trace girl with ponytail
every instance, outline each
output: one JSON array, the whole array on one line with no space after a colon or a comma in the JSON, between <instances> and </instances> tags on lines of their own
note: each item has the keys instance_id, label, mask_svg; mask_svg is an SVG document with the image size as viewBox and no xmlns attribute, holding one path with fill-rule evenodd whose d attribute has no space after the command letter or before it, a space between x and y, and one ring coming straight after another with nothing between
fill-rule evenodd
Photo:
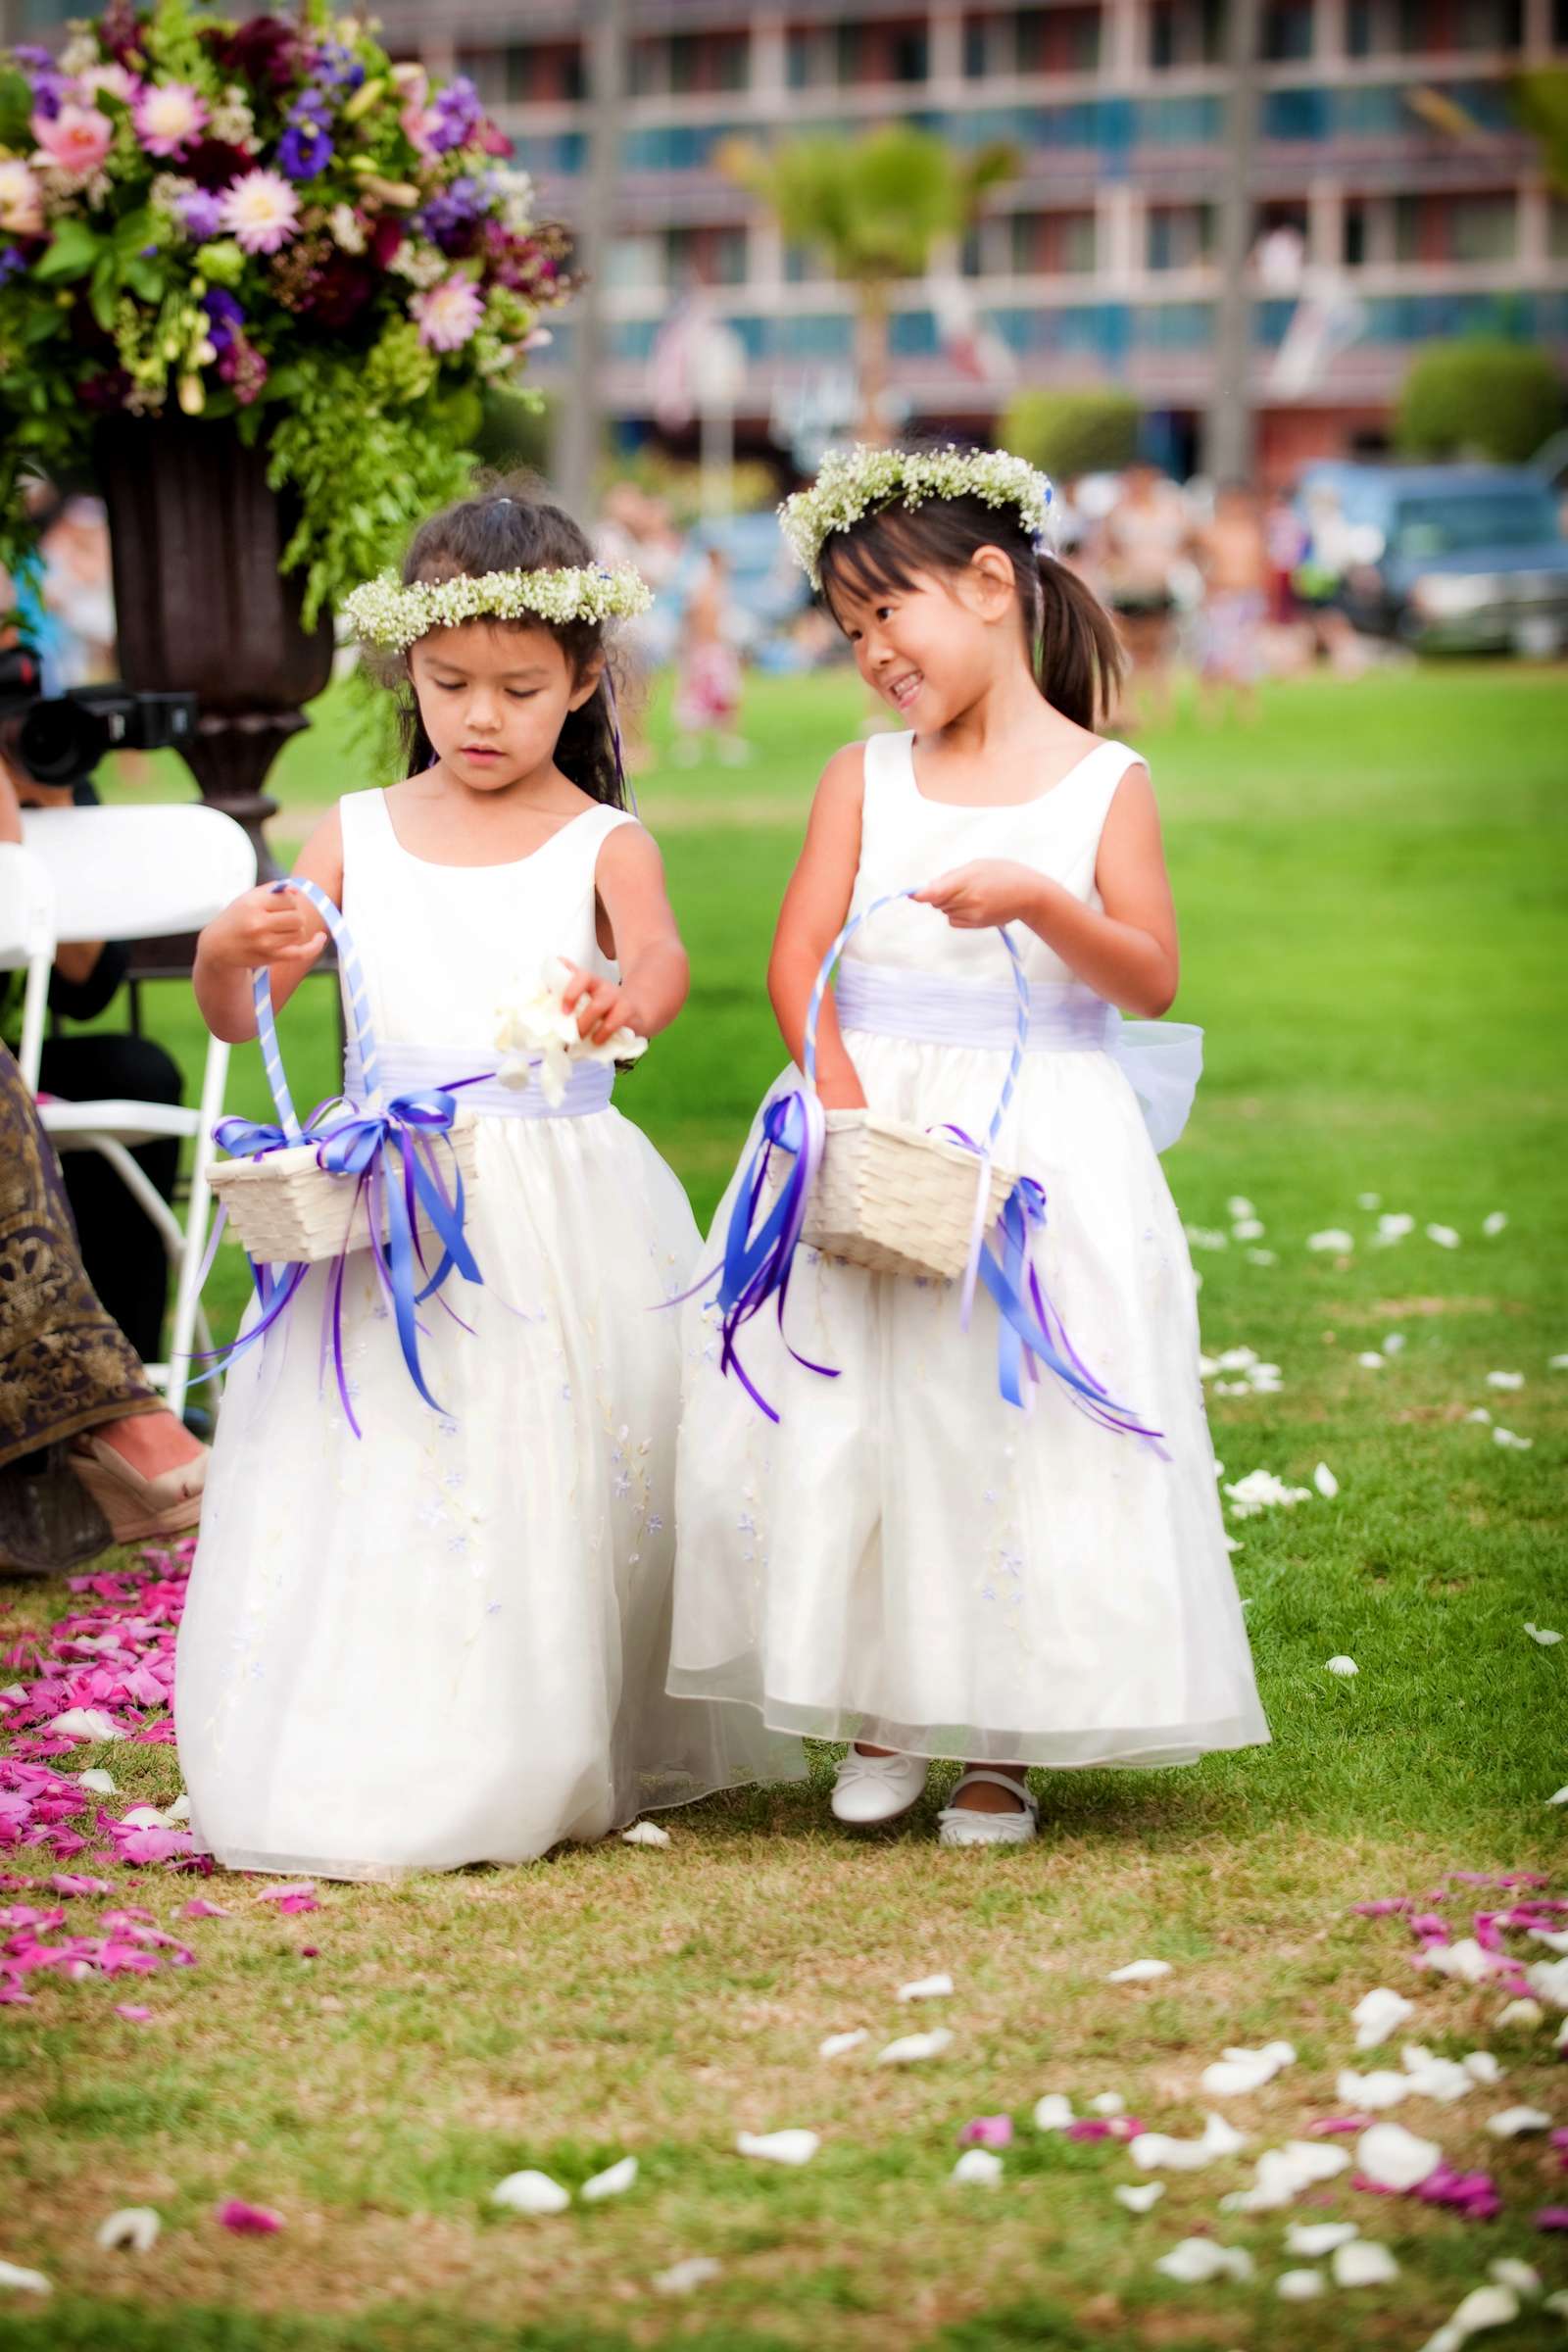
<instances>
[{"instance_id":1,"label":"girl with ponytail","mask_svg":"<svg viewBox=\"0 0 1568 2352\"><path fill-rule=\"evenodd\" d=\"M1038 1831L1027 1767L1168 1765L1267 1740L1222 1526L1200 1390L1195 1286L1183 1233L1156 1155L1180 1134L1199 1070L1200 1033L1161 1021L1178 985L1176 926L1150 775L1137 752L1096 733L1122 669L1116 628L1088 589L1049 553L1047 479L1006 453L861 449L829 458L816 483L782 510L785 534L854 650L860 673L906 728L839 750L827 763L777 927L768 984L782 1035L798 1064L814 1030L816 1091L827 1113L865 1109L921 1134L939 1127L977 1145L1003 1098L995 1162L1017 1173L1017 1214L966 1325L952 1285L882 1273L798 1250L777 1323L745 1321L743 1384L727 1323L722 1348L694 1304L677 1469L679 1534L670 1691L749 1703L771 1728L849 1741L831 1803L842 1823L886 1822L919 1802L932 1757L966 1765L938 1821L943 1844L1021 1844ZM813 1004L820 968L845 928L858 919L829 993ZM1050 1336L1009 1358L1004 1289L1016 1326ZM731 1236L730 1209L753 1178L750 1152L715 1227ZM1023 1015L997 927L1005 925L1026 988Z\"/></svg>"}]
</instances>

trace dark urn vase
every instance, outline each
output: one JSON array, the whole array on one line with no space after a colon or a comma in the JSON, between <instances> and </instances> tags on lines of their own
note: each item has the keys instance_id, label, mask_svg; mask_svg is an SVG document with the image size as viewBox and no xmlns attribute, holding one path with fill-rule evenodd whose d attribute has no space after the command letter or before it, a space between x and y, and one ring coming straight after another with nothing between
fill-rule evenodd
<instances>
[{"instance_id":1,"label":"dark urn vase","mask_svg":"<svg viewBox=\"0 0 1568 2352\"><path fill-rule=\"evenodd\" d=\"M109 421L96 440L97 471L108 508L121 676L136 690L194 693L201 701L197 734L187 756L205 801L239 821L255 841L262 877L276 873L262 828L276 808L262 787L283 742L310 723L300 707L321 692L330 678L334 642L329 612L308 633L301 624L302 579L277 570L295 517L266 482L266 447L246 448L228 424L175 417Z\"/></svg>"}]
</instances>

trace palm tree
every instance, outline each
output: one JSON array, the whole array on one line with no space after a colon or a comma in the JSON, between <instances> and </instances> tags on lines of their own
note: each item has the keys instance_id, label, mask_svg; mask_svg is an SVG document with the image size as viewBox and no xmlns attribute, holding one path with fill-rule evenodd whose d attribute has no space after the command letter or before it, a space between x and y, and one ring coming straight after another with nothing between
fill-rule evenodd
<instances>
[{"instance_id":1,"label":"palm tree","mask_svg":"<svg viewBox=\"0 0 1568 2352\"><path fill-rule=\"evenodd\" d=\"M926 274L938 241L960 237L973 225L985 191L1016 173L1015 150L996 143L964 155L932 133L900 122L846 140L812 134L763 151L745 141L729 141L719 158L725 171L766 204L786 240L822 253L836 277L856 288L856 358L863 440L885 439L883 410L888 371L888 324L893 289L899 281Z\"/></svg>"}]
</instances>

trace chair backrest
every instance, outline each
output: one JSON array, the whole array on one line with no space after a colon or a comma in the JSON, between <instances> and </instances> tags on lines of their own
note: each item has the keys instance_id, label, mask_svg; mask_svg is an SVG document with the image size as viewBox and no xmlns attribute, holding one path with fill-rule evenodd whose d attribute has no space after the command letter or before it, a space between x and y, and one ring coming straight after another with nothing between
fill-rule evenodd
<instances>
[{"instance_id":1,"label":"chair backrest","mask_svg":"<svg viewBox=\"0 0 1568 2352\"><path fill-rule=\"evenodd\" d=\"M56 942L55 896L51 875L41 860L21 844L0 842L0 970L27 969L18 1059L28 1088L36 1090L46 1015L49 981Z\"/></svg>"},{"instance_id":2,"label":"chair backrest","mask_svg":"<svg viewBox=\"0 0 1568 2352\"><path fill-rule=\"evenodd\" d=\"M47 868L54 886L56 937L63 942L172 936L199 928L256 881L256 852L242 827L220 811L198 804L146 808L75 808L24 810L24 844Z\"/></svg>"}]
</instances>

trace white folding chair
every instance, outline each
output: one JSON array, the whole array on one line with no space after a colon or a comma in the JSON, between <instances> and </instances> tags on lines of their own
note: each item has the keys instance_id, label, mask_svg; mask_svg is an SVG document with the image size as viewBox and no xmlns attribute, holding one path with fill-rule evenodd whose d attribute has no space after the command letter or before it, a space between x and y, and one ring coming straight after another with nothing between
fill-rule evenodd
<instances>
[{"instance_id":1,"label":"white folding chair","mask_svg":"<svg viewBox=\"0 0 1568 2352\"><path fill-rule=\"evenodd\" d=\"M156 808L76 808L24 812L24 844L46 869L54 886L58 942L122 941L182 934L199 928L256 880L255 849L239 824L214 808L187 805ZM162 1236L177 1274L168 1363L145 1367L176 1415L183 1411L195 1343L210 1351L211 1337L200 1301L199 1277L208 1235L213 1127L221 1114L230 1048L209 1039L199 1103L195 1108L123 1100L44 1103L39 1115L58 1151L95 1150L111 1164ZM189 1139L193 1146L184 1225L129 1154L134 1147L168 1138Z\"/></svg>"},{"instance_id":2,"label":"white folding chair","mask_svg":"<svg viewBox=\"0 0 1568 2352\"><path fill-rule=\"evenodd\" d=\"M18 843L0 842L0 970L26 970L19 1064L29 1091L36 1092L50 978L56 941L56 902L50 871L35 855Z\"/></svg>"}]
</instances>

